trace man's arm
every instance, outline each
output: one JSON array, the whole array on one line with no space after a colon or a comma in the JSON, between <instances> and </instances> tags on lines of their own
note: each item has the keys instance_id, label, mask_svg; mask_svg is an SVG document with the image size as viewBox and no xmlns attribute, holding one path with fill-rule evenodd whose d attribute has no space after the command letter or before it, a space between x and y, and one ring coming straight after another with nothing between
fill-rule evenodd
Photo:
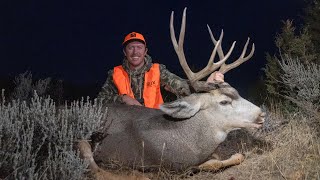
<instances>
[{"instance_id":1,"label":"man's arm","mask_svg":"<svg viewBox=\"0 0 320 180\"><path fill-rule=\"evenodd\" d=\"M185 96L190 94L190 89L188 83L189 82L185 79L183 79L176 75L170 72L165 66L165 65L160 64L160 70L161 86L164 86L166 90L167 90L173 93L179 97L180 96Z\"/></svg>"},{"instance_id":2,"label":"man's arm","mask_svg":"<svg viewBox=\"0 0 320 180\"><path fill-rule=\"evenodd\" d=\"M102 87L102 88L97 97L97 98L102 100L103 103L112 103L117 102L122 103L122 97L118 95L118 91L114 83L113 82L113 70L109 70L108 72L108 76L106 81Z\"/></svg>"}]
</instances>

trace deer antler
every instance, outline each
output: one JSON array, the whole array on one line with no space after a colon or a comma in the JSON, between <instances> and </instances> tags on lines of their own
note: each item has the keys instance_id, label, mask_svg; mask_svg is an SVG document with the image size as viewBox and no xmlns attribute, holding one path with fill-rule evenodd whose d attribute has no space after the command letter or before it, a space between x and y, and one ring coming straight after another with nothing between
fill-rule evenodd
<instances>
[{"instance_id":1,"label":"deer antler","mask_svg":"<svg viewBox=\"0 0 320 180\"><path fill-rule=\"evenodd\" d=\"M248 56L244 57L246 53L248 44L249 44L250 39L249 37L239 58L232 63L230 64L225 64L225 62L222 64L219 70L219 72L223 73L224 74L230 70L235 68L239 66L241 64L250 59L253 55L255 50L255 46L254 43L253 43L251 51ZM215 46L218 46L217 50L219 58L222 59L226 58L225 57L221 46L221 42L223 37L223 30L222 30L218 41L214 38L213 34L209 26L207 25L209 33L213 42Z\"/></svg>"},{"instance_id":2,"label":"deer antler","mask_svg":"<svg viewBox=\"0 0 320 180\"><path fill-rule=\"evenodd\" d=\"M186 60L183 47L185 33L186 17L186 7L183 12L182 20L179 38L179 42L178 43L175 36L175 32L173 24L173 18L174 12L172 12L170 22L170 33L172 42L177 55L181 65L183 69L191 83L191 84L207 76L211 73L215 71L217 69L227 60L231 53L234 47L235 43L235 41L232 45L228 53L219 61L215 63L213 61L216 54L217 50L220 46L220 41L217 41L214 49L213 50L207 65L205 68L200 71L196 73L192 72L187 63Z\"/></svg>"}]
</instances>

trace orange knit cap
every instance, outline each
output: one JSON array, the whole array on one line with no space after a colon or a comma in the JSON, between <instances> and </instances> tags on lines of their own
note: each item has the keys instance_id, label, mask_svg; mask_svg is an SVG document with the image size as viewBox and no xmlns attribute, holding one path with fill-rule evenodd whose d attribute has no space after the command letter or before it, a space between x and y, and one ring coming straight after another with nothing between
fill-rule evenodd
<instances>
[{"instance_id":1,"label":"orange knit cap","mask_svg":"<svg viewBox=\"0 0 320 180\"><path fill-rule=\"evenodd\" d=\"M135 41L139 41L145 44L146 46L146 42L142 34L136 32L132 32L130 33L127 35L126 35L122 44L124 46L125 46L130 42Z\"/></svg>"}]
</instances>

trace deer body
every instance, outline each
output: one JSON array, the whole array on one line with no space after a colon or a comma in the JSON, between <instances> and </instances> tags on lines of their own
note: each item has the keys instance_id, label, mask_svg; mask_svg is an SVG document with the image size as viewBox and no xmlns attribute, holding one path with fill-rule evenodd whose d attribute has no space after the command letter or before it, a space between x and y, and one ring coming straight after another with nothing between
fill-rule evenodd
<instances>
[{"instance_id":1,"label":"deer body","mask_svg":"<svg viewBox=\"0 0 320 180\"><path fill-rule=\"evenodd\" d=\"M231 86L226 90L235 92L233 99L217 90L209 93L205 93L193 94L189 96L161 106L162 111L136 106L128 106L124 105L114 106L110 106L108 110L107 121L111 122L111 126L107 129L105 133L109 134L101 143L98 147L95 153L95 160L108 163L110 159L117 160L126 164L138 166L152 167L165 166L177 170L187 167L199 165L207 160L212 154L215 149L226 137L228 132L238 128L247 127L255 127L262 121L260 108L240 97ZM185 110L189 112L178 113L172 111L178 108L181 112ZM188 106L192 108L182 107Z\"/></svg>"}]
</instances>

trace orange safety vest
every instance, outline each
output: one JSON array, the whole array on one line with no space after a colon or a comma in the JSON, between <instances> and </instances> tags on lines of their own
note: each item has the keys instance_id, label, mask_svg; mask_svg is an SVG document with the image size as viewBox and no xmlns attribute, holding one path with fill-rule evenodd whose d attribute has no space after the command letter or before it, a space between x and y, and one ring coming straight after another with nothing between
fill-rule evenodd
<instances>
[{"instance_id":1,"label":"orange safety vest","mask_svg":"<svg viewBox=\"0 0 320 180\"><path fill-rule=\"evenodd\" d=\"M163 100L160 89L160 69L159 64L155 63L154 63L150 69L150 70L145 73L144 85L143 96L144 102L146 107L159 109L159 105L163 103ZM118 90L119 95L121 95L125 94L133 98L135 98L131 88L131 85L130 80L128 74L121 65L119 66L114 67L113 76L113 81L116 86Z\"/></svg>"}]
</instances>

